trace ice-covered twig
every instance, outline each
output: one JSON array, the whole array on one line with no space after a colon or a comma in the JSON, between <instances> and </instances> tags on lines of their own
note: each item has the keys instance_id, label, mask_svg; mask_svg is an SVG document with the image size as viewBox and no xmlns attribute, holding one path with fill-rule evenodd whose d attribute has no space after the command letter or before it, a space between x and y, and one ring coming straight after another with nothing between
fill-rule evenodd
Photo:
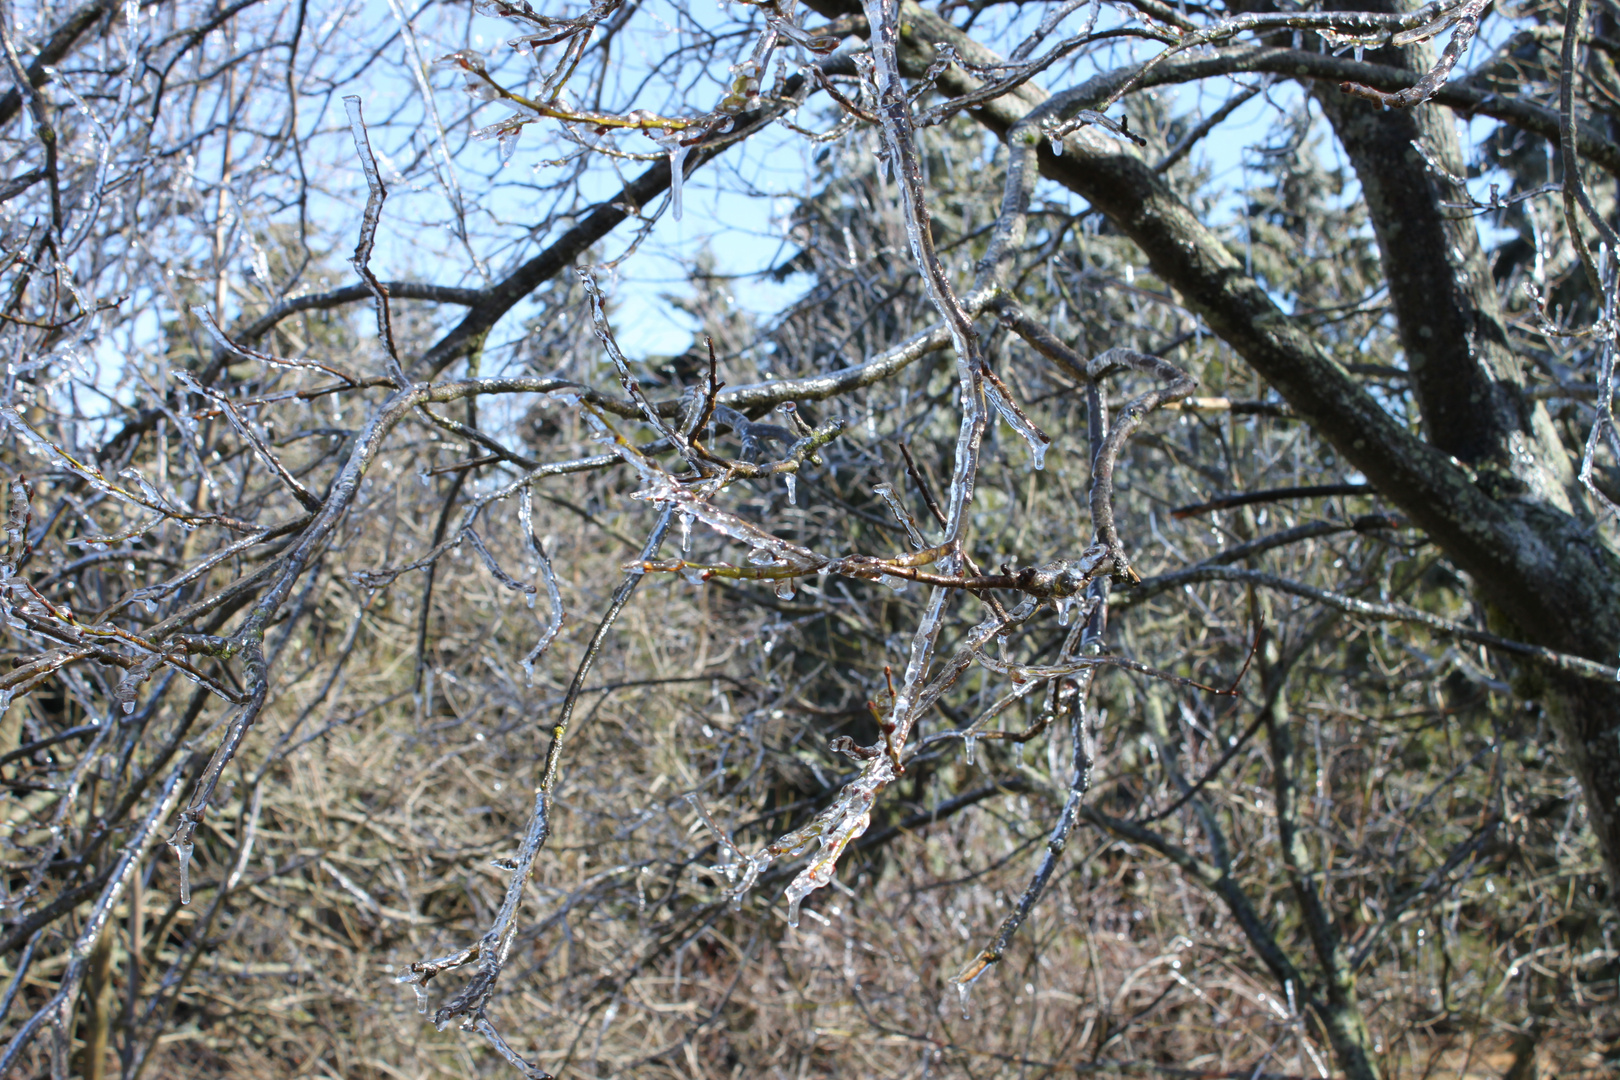
<instances>
[{"instance_id":1,"label":"ice-covered twig","mask_svg":"<svg viewBox=\"0 0 1620 1080\"><path fill-rule=\"evenodd\" d=\"M364 386L364 380L341 366L329 361L283 357L254 349L231 339L218 324L212 313L205 306L196 305L190 310L224 353L263 363L270 366L298 370L319 370L341 379L352 387Z\"/></svg>"},{"instance_id":2,"label":"ice-covered twig","mask_svg":"<svg viewBox=\"0 0 1620 1080\"><path fill-rule=\"evenodd\" d=\"M489 1022L485 1011L515 940L522 898L536 858L550 835L552 798L560 767L561 755L574 710L585 681L615 620L644 576L633 571L620 583L586 649L551 729L552 733L531 812L517 855L510 861L511 874L503 901L491 927L476 943L446 957L416 962L397 981L414 987L422 1003L424 986L439 974L477 960L479 968L467 984L434 1013L434 1021L441 1028L451 1020L461 1017L463 1030L476 1030L490 1040L501 1054L531 1077L543 1078L547 1075L515 1053ZM645 561L655 559L673 519L673 508L666 505L641 552Z\"/></svg>"},{"instance_id":3,"label":"ice-covered twig","mask_svg":"<svg viewBox=\"0 0 1620 1080\"><path fill-rule=\"evenodd\" d=\"M177 802L182 779L191 762L186 758L172 770L160 793L135 834L124 846L107 883L84 921L68 955L67 967L59 978L57 993L20 1028L0 1055L0 1076L11 1075L20 1055L47 1022L66 1036L70 1011L78 996L93 950L112 918L114 910L155 839L158 827Z\"/></svg>"},{"instance_id":4,"label":"ice-covered twig","mask_svg":"<svg viewBox=\"0 0 1620 1080\"><path fill-rule=\"evenodd\" d=\"M1198 385L1197 379L1165 360L1123 348L1114 348L1101 353L1087 364L1087 373L1093 386L1115 370L1130 369L1162 381L1162 385L1144 392L1128 402L1108 429L1093 457L1090 500L1093 524L1099 542L1103 544L1114 563L1115 572L1136 579L1118 537L1113 506L1113 476L1119 453L1130 436L1150 413L1166 403L1187 397ZM1096 417L1101 409L1093 408L1087 411ZM1100 394L1093 394L1091 400L1100 402Z\"/></svg>"},{"instance_id":5,"label":"ice-covered twig","mask_svg":"<svg viewBox=\"0 0 1620 1080\"><path fill-rule=\"evenodd\" d=\"M364 212L359 238L351 262L374 297L379 342L383 346L390 376L398 386L404 387L407 383L394 339L387 291L370 267L370 259L374 249L376 232L387 195L370 143L363 117L362 102L358 96L348 95L344 100L356 151L360 158L368 186L368 198Z\"/></svg>"},{"instance_id":6,"label":"ice-covered twig","mask_svg":"<svg viewBox=\"0 0 1620 1080\"><path fill-rule=\"evenodd\" d=\"M581 266L575 271L589 299L593 331L610 359L628 396L640 410L644 418L686 458L693 467L701 470L702 464L693 460L690 447L684 434L667 424L654 404L647 398L630 369L629 362L620 348L607 318L604 297L589 267Z\"/></svg>"},{"instance_id":7,"label":"ice-covered twig","mask_svg":"<svg viewBox=\"0 0 1620 1080\"><path fill-rule=\"evenodd\" d=\"M285 468L279 457L251 426L227 396L202 385L188 373L177 369L174 373L176 379L192 392L216 402L224 412L234 428L305 508L312 512L320 510L321 501Z\"/></svg>"},{"instance_id":8,"label":"ice-covered twig","mask_svg":"<svg viewBox=\"0 0 1620 1080\"><path fill-rule=\"evenodd\" d=\"M1452 38L1431 70L1424 75L1411 87L1394 93L1380 91L1372 87L1353 82L1343 82L1339 88L1344 93L1370 101L1388 108L1406 108L1419 105L1429 100L1438 92L1457 62L1466 51L1478 29L1480 18L1490 0L1468 0L1455 14L1447 17L1456 27Z\"/></svg>"},{"instance_id":9,"label":"ice-covered twig","mask_svg":"<svg viewBox=\"0 0 1620 1080\"><path fill-rule=\"evenodd\" d=\"M1095 758L1092 735L1085 703L1094 672L1086 671L1074 680L1055 684L1053 710L1069 715L1072 744L1071 778L1063 808L1049 835L1042 861L1013 909L1002 922L990 945L979 952L951 981L957 988L965 1015L971 984L1002 959L1013 938L1026 920L1048 885L1066 848L1069 836L1077 819L1081 803L1090 786Z\"/></svg>"},{"instance_id":10,"label":"ice-covered twig","mask_svg":"<svg viewBox=\"0 0 1620 1080\"><path fill-rule=\"evenodd\" d=\"M527 484L520 491L520 521L544 581L550 606L547 623L537 643L520 663L531 679L534 666L547 650L560 631L566 616L554 567L533 524L532 489Z\"/></svg>"}]
</instances>

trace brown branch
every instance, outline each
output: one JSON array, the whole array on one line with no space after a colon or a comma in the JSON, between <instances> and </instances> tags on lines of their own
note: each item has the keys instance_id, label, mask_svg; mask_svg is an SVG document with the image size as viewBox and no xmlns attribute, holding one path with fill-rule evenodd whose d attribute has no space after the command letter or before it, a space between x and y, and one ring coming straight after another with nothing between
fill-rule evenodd
<instances>
[{"instance_id":1,"label":"brown branch","mask_svg":"<svg viewBox=\"0 0 1620 1080\"><path fill-rule=\"evenodd\" d=\"M1203 503L1185 505L1172 510L1172 516L1178 520L1210 512L1257 504L1295 499L1329 497L1372 493L1376 491L1373 485L1362 483L1296 486L1219 496Z\"/></svg>"}]
</instances>

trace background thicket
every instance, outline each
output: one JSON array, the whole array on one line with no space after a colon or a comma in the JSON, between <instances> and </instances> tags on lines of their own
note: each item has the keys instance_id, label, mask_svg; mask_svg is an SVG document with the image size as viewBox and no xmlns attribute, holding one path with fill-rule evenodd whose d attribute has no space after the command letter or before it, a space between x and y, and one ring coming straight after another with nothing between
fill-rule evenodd
<instances>
[{"instance_id":1,"label":"background thicket","mask_svg":"<svg viewBox=\"0 0 1620 1080\"><path fill-rule=\"evenodd\" d=\"M615 3L535 12L524 4L113 4L0 6L12 91L0 100L6 527L0 730L0 1073L102 1077L839 1076L1606 1077L1620 1048L1609 785L1618 776L1612 435L1616 8L1470 4L1325 15L1250 5L907 5L894 27L916 127L895 117L863 9ZM768 846L809 822L829 831L863 783L878 794L794 929L784 893L808 861ZM1483 17L1473 48L1432 100L1389 110L1342 93L1339 80L1397 92ZM953 349L928 279L951 278L979 340ZM1159 403L1165 369L1085 366L1110 349L1161 358L1198 382ZM1558 143L1561 88L1589 183L1578 192ZM1017 573L1091 559L1077 594ZM1111 473L1094 465L1099 436L1140 416ZM1028 418L1023 435L985 402L987 370ZM1097 546L1096 492L1111 492L1121 547ZM920 709L915 694L961 652L964 670ZM681 327L689 348L647 347L649 324ZM932 668L908 678L908 659L933 631ZM906 209L908 146L927 202ZM766 850L758 882L737 889L741 861ZM1143 60L1184 45L1117 97Z\"/></svg>"}]
</instances>

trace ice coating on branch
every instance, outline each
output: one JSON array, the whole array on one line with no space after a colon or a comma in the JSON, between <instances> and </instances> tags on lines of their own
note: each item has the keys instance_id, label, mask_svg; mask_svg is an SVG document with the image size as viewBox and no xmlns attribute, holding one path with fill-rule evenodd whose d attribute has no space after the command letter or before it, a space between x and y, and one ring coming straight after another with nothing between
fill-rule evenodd
<instances>
[{"instance_id":1,"label":"ice coating on branch","mask_svg":"<svg viewBox=\"0 0 1620 1080\"><path fill-rule=\"evenodd\" d=\"M700 494L677 484L668 474L651 470L645 474L651 485L649 489L637 493L632 497L649 501L674 503L677 515L690 514L718 532L748 546L750 550L748 560L752 565L788 568L800 573L814 572L826 565L828 560L820 554L782 539L731 513L714 506Z\"/></svg>"},{"instance_id":2,"label":"ice coating on branch","mask_svg":"<svg viewBox=\"0 0 1620 1080\"><path fill-rule=\"evenodd\" d=\"M526 485L520 490L519 513L520 521L536 561L536 569L542 573L550 606L547 624L537 643L521 662L528 685L532 685L535 665L558 635L565 617L560 589L552 563L533 525L531 489ZM534 607L534 592L532 588L528 596L530 607Z\"/></svg>"},{"instance_id":3,"label":"ice coating on branch","mask_svg":"<svg viewBox=\"0 0 1620 1080\"><path fill-rule=\"evenodd\" d=\"M762 872L769 866L772 857L767 851L748 857L737 847L728 833L721 829L695 794L685 796L715 837L720 848L723 861L710 869L723 874L732 887L730 898L733 910L740 910L744 899Z\"/></svg>"},{"instance_id":4,"label":"ice coating on branch","mask_svg":"<svg viewBox=\"0 0 1620 1080\"><path fill-rule=\"evenodd\" d=\"M695 793L688 793L686 799L715 838L719 847L723 862L711 868L725 875L728 881L735 883L738 879L741 868L745 860L742 852L738 849L728 833L720 828L700 799Z\"/></svg>"},{"instance_id":5,"label":"ice coating on branch","mask_svg":"<svg viewBox=\"0 0 1620 1080\"><path fill-rule=\"evenodd\" d=\"M30 518L30 493L26 482L19 476L11 481L8 487L9 497L5 525L5 529L10 543L19 543L26 539L27 524Z\"/></svg>"},{"instance_id":6,"label":"ice coating on branch","mask_svg":"<svg viewBox=\"0 0 1620 1080\"><path fill-rule=\"evenodd\" d=\"M0 406L0 420L11 427L32 453L49 461L53 467L65 470L79 476L99 491L137 505L145 505L138 499L112 483L98 470L93 467L80 464L69 457L53 443L30 426L12 406Z\"/></svg>"},{"instance_id":7,"label":"ice coating on branch","mask_svg":"<svg viewBox=\"0 0 1620 1080\"><path fill-rule=\"evenodd\" d=\"M810 894L830 882L836 871L837 861L849 843L864 833L870 822L872 808L877 792L895 776L887 757L873 759L863 774L845 788L833 805L813 820L812 825L820 825L816 838L821 848L783 893L789 904L788 925L797 929L802 901Z\"/></svg>"},{"instance_id":8,"label":"ice coating on branch","mask_svg":"<svg viewBox=\"0 0 1620 1080\"><path fill-rule=\"evenodd\" d=\"M536 590L534 586L514 579L501 568L476 531L470 527L463 530L461 535L472 543L475 550L493 577L505 587L525 594L532 609Z\"/></svg>"},{"instance_id":9,"label":"ice coating on branch","mask_svg":"<svg viewBox=\"0 0 1620 1080\"><path fill-rule=\"evenodd\" d=\"M519 522L525 537L532 538L536 536L533 524L532 495L529 487L525 486L521 489L519 501ZM539 567L531 565L529 572L531 576Z\"/></svg>"},{"instance_id":10,"label":"ice coating on branch","mask_svg":"<svg viewBox=\"0 0 1620 1080\"><path fill-rule=\"evenodd\" d=\"M873 487L873 492L883 499L906 532L909 540L916 550L923 550L927 545L919 530L913 517L900 501L890 484L878 484Z\"/></svg>"},{"instance_id":11,"label":"ice coating on branch","mask_svg":"<svg viewBox=\"0 0 1620 1080\"><path fill-rule=\"evenodd\" d=\"M1002 420L1025 440L1031 451L1033 465L1036 470L1043 469L1046 452L1051 443L1050 437L1040 430L1007 395L996 379L986 379L985 387L986 397L1001 416Z\"/></svg>"}]
</instances>

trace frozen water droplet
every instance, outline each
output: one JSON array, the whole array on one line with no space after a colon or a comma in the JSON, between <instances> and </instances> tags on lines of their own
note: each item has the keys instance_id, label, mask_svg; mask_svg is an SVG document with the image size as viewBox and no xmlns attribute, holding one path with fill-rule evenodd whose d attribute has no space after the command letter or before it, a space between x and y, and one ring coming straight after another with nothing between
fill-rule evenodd
<instances>
[{"instance_id":1,"label":"frozen water droplet","mask_svg":"<svg viewBox=\"0 0 1620 1080\"><path fill-rule=\"evenodd\" d=\"M1353 51L1354 58L1357 63L1361 63L1363 60L1364 46L1358 43L1354 46Z\"/></svg>"},{"instance_id":2,"label":"frozen water droplet","mask_svg":"<svg viewBox=\"0 0 1620 1080\"><path fill-rule=\"evenodd\" d=\"M1053 155L1061 157L1063 153L1063 139L1054 137L1050 139L1050 147Z\"/></svg>"},{"instance_id":3,"label":"frozen water droplet","mask_svg":"<svg viewBox=\"0 0 1620 1080\"><path fill-rule=\"evenodd\" d=\"M534 661L525 658L521 665L525 674L526 685L533 686L534 674Z\"/></svg>"},{"instance_id":4,"label":"frozen water droplet","mask_svg":"<svg viewBox=\"0 0 1620 1080\"><path fill-rule=\"evenodd\" d=\"M897 592L904 592L910 583L908 579L887 575L882 575L879 579L880 583Z\"/></svg>"},{"instance_id":5,"label":"frozen water droplet","mask_svg":"<svg viewBox=\"0 0 1620 1080\"><path fill-rule=\"evenodd\" d=\"M682 576L689 584L696 585L702 585L705 580L703 571L697 567L689 566L682 566L680 572Z\"/></svg>"},{"instance_id":6,"label":"frozen water droplet","mask_svg":"<svg viewBox=\"0 0 1620 1080\"><path fill-rule=\"evenodd\" d=\"M963 1019L966 1020L971 1018L970 1011L970 1000L971 984L967 982L958 982L956 986Z\"/></svg>"},{"instance_id":7,"label":"frozen water droplet","mask_svg":"<svg viewBox=\"0 0 1620 1080\"><path fill-rule=\"evenodd\" d=\"M775 583L774 590L775 594L779 599L786 600L792 600L795 594L794 585L792 579L781 579Z\"/></svg>"},{"instance_id":8,"label":"frozen water droplet","mask_svg":"<svg viewBox=\"0 0 1620 1080\"><path fill-rule=\"evenodd\" d=\"M768 549L761 547L751 549L746 559L751 565L762 566L769 566L777 564L777 560Z\"/></svg>"},{"instance_id":9,"label":"frozen water droplet","mask_svg":"<svg viewBox=\"0 0 1620 1080\"><path fill-rule=\"evenodd\" d=\"M122 702L123 712L127 715L134 713L135 703L132 699Z\"/></svg>"}]
</instances>

